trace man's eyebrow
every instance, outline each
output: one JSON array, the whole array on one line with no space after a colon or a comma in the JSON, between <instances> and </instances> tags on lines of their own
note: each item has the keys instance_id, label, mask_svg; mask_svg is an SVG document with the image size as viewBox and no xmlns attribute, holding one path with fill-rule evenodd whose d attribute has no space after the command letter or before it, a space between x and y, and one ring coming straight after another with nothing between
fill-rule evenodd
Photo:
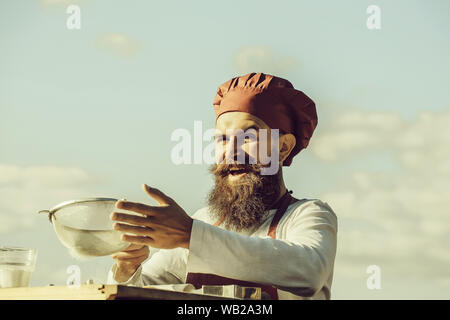
<instances>
[{"instance_id":1,"label":"man's eyebrow","mask_svg":"<svg viewBox=\"0 0 450 320\"><path fill-rule=\"evenodd\" d=\"M245 131L243 132L250 130L251 129L255 129L253 130L257 131L261 128L259 128L255 125L252 125L250 126L242 131Z\"/></svg>"},{"instance_id":2,"label":"man's eyebrow","mask_svg":"<svg viewBox=\"0 0 450 320\"><path fill-rule=\"evenodd\" d=\"M260 130L261 129L256 126L256 125L252 125L248 127L247 128L242 130L244 132L249 131L247 130L254 129L256 131ZM225 137L226 135L226 133L218 132L217 131L214 135L214 137Z\"/></svg>"}]
</instances>

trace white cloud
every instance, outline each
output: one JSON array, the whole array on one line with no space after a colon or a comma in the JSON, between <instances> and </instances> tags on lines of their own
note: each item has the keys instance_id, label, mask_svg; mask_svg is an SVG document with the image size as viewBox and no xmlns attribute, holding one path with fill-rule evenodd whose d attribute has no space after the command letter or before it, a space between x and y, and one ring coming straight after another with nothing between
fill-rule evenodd
<instances>
[{"instance_id":1,"label":"white cloud","mask_svg":"<svg viewBox=\"0 0 450 320\"><path fill-rule=\"evenodd\" d=\"M233 61L235 67L239 73L262 72L275 75L282 74L297 67L298 63L295 58L287 56L279 56L269 49L262 46L249 46L240 49L234 54Z\"/></svg>"},{"instance_id":2,"label":"white cloud","mask_svg":"<svg viewBox=\"0 0 450 320\"><path fill-rule=\"evenodd\" d=\"M450 148L443 147L450 142L450 131L448 127L450 116L449 110L440 113L422 112L415 121L407 121L401 118L399 114L392 112L370 112L358 110L353 110L339 115L331 122L323 126L320 133L313 138L310 148L318 158L329 161L336 161L346 159L354 155L359 155L363 152L377 152L381 150L391 152L403 164L411 168L423 168L428 165L430 157L437 158L439 167L442 172L450 173L450 166L447 161L441 161L450 157Z\"/></svg>"},{"instance_id":3,"label":"white cloud","mask_svg":"<svg viewBox=\"0 0 450 320\"><path fill-rule=\"evenodd\" d=\"M2 195L0 199L0 233L5 234L13 231L19 228L27 228L31 227L36 219L44 218L36 213L40 210L48 209L61 202L82 197L89 197L90 195L87 189L90 185L100 182L99 179L90 175L82 169L71 167L43 166L21 166L4 164L0 164L0 194Z\"/></svg>"},{"instance_id":4,"label":"white cloud","mask_svg":"<svg viewBox=\"0 0 450 320\"><path fill-rule=\"evenodd\" d=\"M312 140L311 149L318 158L331 164L344 164L348 161L363 161L382 152L390 155L398 168L396 171L374 168L350 170L346 179L338 184L335 192L324 193L321 197L331 205L340 219L340 228L336 272L364 274L367 266L373 264L378 265L390 275L428 279L444 287L450 277L450 174L450 109L440 112L423 112L414 120L404 120L395 112L366 112L355 110L339 115L328 124L323 124L320 133Z\"/></svg>"},{"instance_id":5,"label":"white cloud","mask_svg":"<svg viewBox=\"0 0 450 320\"><path fill-rule=\"evenodd\" d=\"M140 50L141 46L139 42L128 35L124 33L116 32L109 33L103 33L98 36L96 40L96 44L99 49L104 50L118 56L127 58L133 56Z\"/></svg>"},{"instance_id":6,"label":"white cloud","mask_svg":"<svg viewBox=\"0 0 450 320\"><path fill-rule=\"evenodd\" d=\"M310 148L315 155L323 160L334 161L346 158L356 154L376 152L384 148L391 143L393 139L398 139L398 135L402 133L406 125L404 120L398 114L391 112L365 112L358 110L352 110L339 115L330 123L325 125L325 129L321 128L321 132L314 137Z\"/></svg>"}]
</instances>

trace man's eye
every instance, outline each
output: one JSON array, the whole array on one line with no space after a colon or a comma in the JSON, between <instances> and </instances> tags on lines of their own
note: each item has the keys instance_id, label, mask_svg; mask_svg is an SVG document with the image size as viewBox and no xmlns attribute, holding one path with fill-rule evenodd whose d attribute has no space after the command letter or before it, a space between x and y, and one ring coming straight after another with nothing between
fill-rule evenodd
<instances>
[{"instance_id":1,"label":"man's eye","mask_svg":"<svg viewBox=\"0 0 450 320\"><path fill-rule=\"evenodd\" d=\"M225 142L228 140L227 137L223 136L217 136L215 139L216 143L220 143Z\"/></svg>"}]
</instances>

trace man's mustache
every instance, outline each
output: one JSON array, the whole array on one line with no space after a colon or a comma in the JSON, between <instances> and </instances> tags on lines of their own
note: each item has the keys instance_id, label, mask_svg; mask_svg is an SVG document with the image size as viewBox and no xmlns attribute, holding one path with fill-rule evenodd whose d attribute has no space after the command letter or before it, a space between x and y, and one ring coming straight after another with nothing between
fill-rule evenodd
<instances>
[{"instance_id":1,"label":"man's mustache","mask_svg":"<svg viewBox=\"0 0 450 320\"><path fill-rule=\"evenodd\" d=\"M228 164L225 163L221 164L217 164L213 165L210 169L210 172L216 176L221 176L223 177L231 173L230 172L230 171L235 170L243 170L247 172L248 173L260 174L260 173L262 166L259 164Z\"/></svg>"}]
</instances>

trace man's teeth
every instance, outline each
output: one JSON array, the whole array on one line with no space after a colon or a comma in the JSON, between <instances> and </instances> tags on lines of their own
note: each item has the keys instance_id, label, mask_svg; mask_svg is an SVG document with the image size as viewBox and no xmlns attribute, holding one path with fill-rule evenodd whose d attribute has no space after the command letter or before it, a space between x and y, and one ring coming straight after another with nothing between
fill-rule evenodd
<instances>
[{"instance_id":1,"label":"man's teeth","mask_svg":"<svg viewBox=\"0 0 450 320\"><path fill-rule=\"evenodd\" d=\"M244 169L231 169L229 172L230 174L235 175L237 174L246 173L246 170Z\"/></svg>"}]
</instances>

